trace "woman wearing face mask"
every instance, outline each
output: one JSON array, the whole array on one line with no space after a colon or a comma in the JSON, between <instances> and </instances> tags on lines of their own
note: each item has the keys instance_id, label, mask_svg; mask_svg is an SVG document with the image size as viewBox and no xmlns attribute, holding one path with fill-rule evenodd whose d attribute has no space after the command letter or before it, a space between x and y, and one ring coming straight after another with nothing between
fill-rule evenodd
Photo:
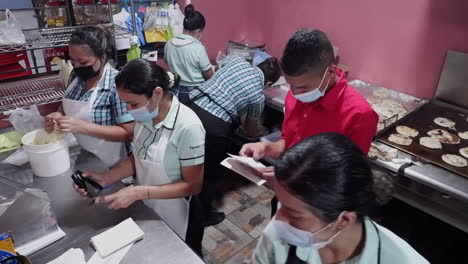
<instances>
[{"instance_id":1,"label":"woman wearing face mask","mask_svg":"<svg viewBox=\"0 0 468 264\"><path fill-rule=\"evenodd\" d=\"M372 175L367 159L360 149L345 136L337 133L323 133L305 139L284 153L276 166L274 188L281 205L276 214L265 230L254 253L254 263L259 264L274 263L278 264L309 263L318 264L325 263L402 264L429 263L408 244L389 230L375 223L368 217L377 202L382 203L391 197L391 183L383 176Z\"/></svg>"},{"instance_id":2,"label":"woman wearing face mask","mask_svg":"<svg viewBox=\"0 0 468 264\"><path fill-rule=\"evenodd\" d=\"M181 78L181 82L178 91L179 100L184 103L189 100L189 92L200 85L206 80L210 78L213 74L212 66L210 62L204 46L200 41L206 22L204 16L199 12L195 10L194 5L190 4L185 7L185 18L183 23L184 29L183 34L180 35L170 40L165 47L165 59L172 71L178 74Z\"/></svg>"},{"instance_id":3,"label":"woman wearing face mask","mask_svg":"<svg viewBox=\"0 0 468 264\"><path fill-rule=\"evenodd\" d=\"M200 120L192 110L182 104L178 100L169 90L170 83L168 74L160 67L153 63L142 59L137 59L128 63L116 77L116 83L120 97L127 103L129 111L136 121L133 145L133 154L115 168L103 173L84 173L85 177L90 176L104 187L132 175L136 175L136 185L127 187L113 194L99 198L98 203L108 203L108 208L113 209L125 208L136 201L141 200L149 207L155 210L158 215L196 252L201 256L201 243L203 235L203 228L198 199L195 195L200 192L203 182L203 174L205 131ZM81 189L77 189L84 196L88 195Z\"/></svg>"},{"instance_id":4,"label":"woman wearing face mask","mask_svg":"<svg viewBox=\"0 0 468 264\"><path fill-rule=\"evenodd\" d=\"M94 154L104 162L109 167L114 165L126 156L125 141L130 139L133 133L133 118L127 111L126 104L120 100L115 85L114 79L118 72L107 62L112 50L109 32L99 27L82 27L72 33L69 43L69 54L74 68L60 108L57 112L45 116L46 130L51 132L55 124L59 125L63 132L73 133L82 148Z\"/></svg>"}]
</instances>

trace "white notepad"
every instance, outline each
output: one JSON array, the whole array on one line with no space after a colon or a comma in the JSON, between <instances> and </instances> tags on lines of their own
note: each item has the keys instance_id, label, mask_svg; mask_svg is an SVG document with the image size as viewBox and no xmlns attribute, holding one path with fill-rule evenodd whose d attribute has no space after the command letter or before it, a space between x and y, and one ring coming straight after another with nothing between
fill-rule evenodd
<instances>
[{"instance_id":1,"label":"white notepad","mask_svg":"<svg viewBox=\"0 0 468 264\"><path fill-rule=\"evenodd\" d=\"M103 232L102 233L91 238L91 243L102 258L105 258L115 252L143 238L144 233L139 227L133 220L132 218L128 218L114 227Z\"/></svg>"},{"instance_id":2,"label":"white notepad","mask_svg":"<svg viewBox=\"0 0 468 264\"><path fill-rule=\"evenodd\" d=\"M252 171L261 168L265 168L265 165L249 157L244 157L233 155L228 153L229 157L224 160L219 164L235 172L251 181L259 186L263 185L266 181L262 179L255 175Z\"/></svg>"},{"instance_id":3,"label":"white notepad","mask_svg":"<svg viewBox=\"0 0 468 264\"><path fill-rule=\"evenodd\" d=\"M76 248L71 248L63 254L54 260L50 262L46 263L49 264L86 264L85 257L82 249Z\"/></svg>"}]
</instances>

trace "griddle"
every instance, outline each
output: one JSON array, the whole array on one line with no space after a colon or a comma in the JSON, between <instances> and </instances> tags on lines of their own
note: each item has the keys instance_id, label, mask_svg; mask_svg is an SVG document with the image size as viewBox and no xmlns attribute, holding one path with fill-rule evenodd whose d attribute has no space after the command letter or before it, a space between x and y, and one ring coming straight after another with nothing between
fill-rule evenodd
<instances>
[{"instance_id":1,"label":"griddle","mask_svg":"<svg viewBox=\"0 0 468 264\"><path fill-rule=\"evenodd\" d=\"M429 149L419 144L419 138L427 136L427 132L434 129L442 129L458 136L458 132L468 131L467 115L464 114L452 109L438 105L434 101L430 101L383 130L376 136L377 140L405 152L417 157L426 162L434 164L460 175L468 178L468 167L462 168L455 167L445 163L442 159L442 154L454 154L460 156L459 149L466 147L468 147L468 140L461 139L460 144L442 144L442 149L438 150ZM410 127L419 131L419 134L413 140L411 145L407 146L399 145L388 140L388 137L393 133L397 133L396 126L404 125ZM450 119L456 123L455 127L456 131L451 129L438 126L433 120L438 117L444 117Z\"/></svg>"}]
</instances>

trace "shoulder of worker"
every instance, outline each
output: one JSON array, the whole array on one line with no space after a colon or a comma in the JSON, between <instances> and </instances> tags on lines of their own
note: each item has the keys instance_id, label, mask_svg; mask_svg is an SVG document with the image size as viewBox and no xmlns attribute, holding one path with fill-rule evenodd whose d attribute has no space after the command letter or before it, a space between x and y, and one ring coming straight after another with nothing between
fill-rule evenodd
<instances>
[{"instance_id":1,"label":"shoulder of worker","mask_svg":"<svg viewBox=\"0 0 468 264\"><path fill-rule=\"evenodd\" d=\"M176 47L184 47L197 48L201 48L205 49L204 45L197 39L189 35L183 34L181 34L176 37L172 38L169 42L171 46L172 45Z\"/></svg>"},{"instance_id":2,"label":"shoulder of worker","mask_svg":"<svg viewBox=\"0 0 468 264\"><path fill-rule=\"evenodd\" d=\"M426 259L417 252L414 248L401 238L388 229L380 225L376 224L380 235L381 243L381 258L382 264L392 264L396 263L403 264L425 264L429 263Z\"/></svg>"},{"instance_id":3,"label":"shoulder of worker","mask_svg":"<svg viewBox=\"0 0 468 264\"><path fill-rule=\"evenodd\" d=\"M355 89L351 86L350 85L346 85L344 89L343 96L343 97L346 102L342 105L346 108L349 108L352 112L359 115L364 118L374 118L372 119L378 118L377 114L376 113L364 97Z\"/></svg>"}]
</instances>

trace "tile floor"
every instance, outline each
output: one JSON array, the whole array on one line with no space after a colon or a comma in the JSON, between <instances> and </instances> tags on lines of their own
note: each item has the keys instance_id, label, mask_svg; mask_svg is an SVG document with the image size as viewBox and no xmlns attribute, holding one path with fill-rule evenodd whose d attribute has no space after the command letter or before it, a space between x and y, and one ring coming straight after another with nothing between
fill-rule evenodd
<instances>
[{"instance_id":1,"label":"tile floor","mask_svg":"<svg viewBox=\"0 0 468 264\"><path fill-rule=\"evenodd\" d=\"M246 264L250 263L251 256L257 241L266 225L270 219L270 202L273 197L273 192L265 187L259 187L253 184L248 184L228 192L224 197L222 206L220 210L226 213L226 219L220 224L206 228L203 243L205 262L209 264Z\"/></svg>"}]
</instances>

